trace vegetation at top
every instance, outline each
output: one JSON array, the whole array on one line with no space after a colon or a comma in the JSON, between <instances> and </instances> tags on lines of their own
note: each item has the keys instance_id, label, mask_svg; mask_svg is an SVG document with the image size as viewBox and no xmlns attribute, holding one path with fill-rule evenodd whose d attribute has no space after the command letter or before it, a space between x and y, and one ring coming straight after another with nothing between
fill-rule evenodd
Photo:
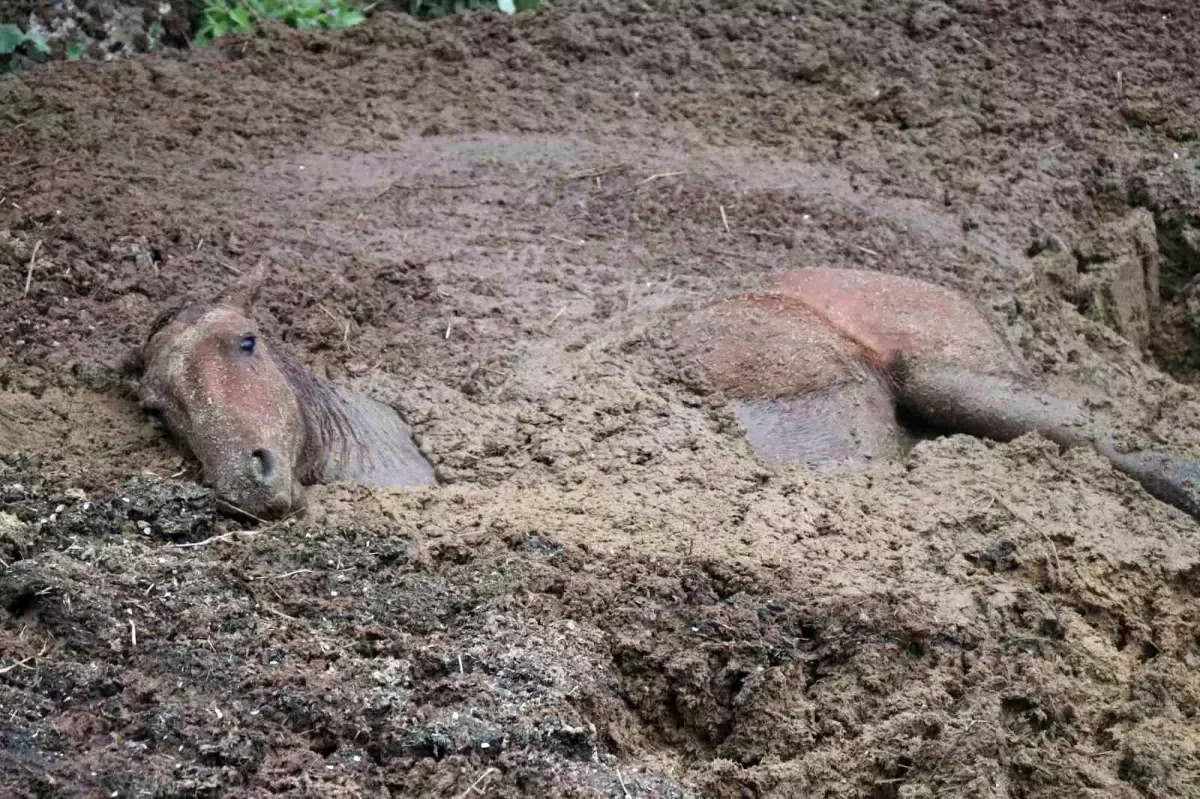
<instances>
[{"instance_id":1,"label":"vegetation at top","mask_svg":"<svg viewBox=\"0 0 1200 799\"><path fill-rule=\"evenodd\" d=\"M333 30L353 27L363 23L371 6L361 7L352 0L205 0L199 29L194 40L195 46L202 46L226 34L252 31L260 21L269 20L278 21L298 30Z\"/></svg>"},{"instance_id":2,"label":"vegetation at top","mask_svg":"<svg viewBox=\"0 0 1200 799\"><path fill-rule=\"evenodd\" d=\"M197 46L202 46L226 34L251 32L261 20L275 20L299 30L334 30L354 27L363 23L374 5L363 6L354 0L204 0L200 26L194 41ZM469 10L490 9L509 13L537 9L542 0L408 0L406 11L417 18L438 18Z\"/></svg>"},{"instance_id":3,"label":"vegetation at top","mask_svg":"<svg viewBox=\"0 0 1200 799\"><path fill-rule=\"evenodd\" d=\"M18 26L11 24L2 24L0 28L0 56L9 56L25 48L31 51L45 55L50 54L50 49L45 39L36 34L23 32Z\"/></svg>"},{"instance_id":4,"label":"vegetation at top","mask_svg":"<svg viewBox=\"0 0 1200 799\"><path fill-rule=\"evenodd\" d=\"M362 0L196 0L200 5L199 25L193 40L194 46L203 46L227 34L252 32L261 21L277 21L298 30L335 30L355 27L363 23L377 2L365 6ZM427 19L444 17L466 11L489 9L511 14L539 8L544 0L401 0L400 8L416 18ZM13 24L0 24L0 74L16 69L18 61L23 62L23 69L52 59L51 46L44 37L34 32L27 32ZM87 57L89 45L76 41L66 41L61 52L69 62ZM161 24L154 23L147 32L153 46L162 36Z\"/></svg>"},{"instance_id":5,"label":"vegetation at top","mask_svg":"<svg viewBox=\"0 0 1200 799\"><path fill-rule=\"evenodd\" d=\"M0 73L9 72L14 56L23 56L32 60L40 60L50 57L50 48L44 38L37 34L23 32L18 26L11 24L2 24L0 28Z\"/></svg>"},{"instance_id":6,"label":"vegetation at top","mask_svg":"<svg viewBox=\"0 0 1200 799\"><path fill-rule=\"evenodd\" d=\"M540 8L541 0L408 0L407 7L408 13L419 18L432 18L448 16L464 11L483 9L499 10L508 14Z\"/></svg>"}]
</instances>

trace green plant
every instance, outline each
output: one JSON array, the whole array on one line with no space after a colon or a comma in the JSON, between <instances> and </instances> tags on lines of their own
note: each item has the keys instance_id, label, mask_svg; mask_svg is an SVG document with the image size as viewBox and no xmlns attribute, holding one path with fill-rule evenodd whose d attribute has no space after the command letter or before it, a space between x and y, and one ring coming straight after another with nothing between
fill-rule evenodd
<instances>
[{"instance_id":1,"label":"green plant","mask_svg":"<svg viewBox=\"0 0 1200 799\"><path fill-rule=\"evenodd\" d=\"M204 0L199 29L194 42L195 46L202 46L226 34L251 32L260 20L275 20L297 29L313 29L330 30L354 27L364 22L373 5L361 7L353 0ZM421 18L433 18L447 16L467 10L491 9L509 13L532 10L540 8L541 0L408 0L407 10L410 15Z\"/></svg>"},{"instance_id":2,"label":"green plant","mask_svg":"<svg viewBox=\"0 0 1200 799\"><path fill-rule=\"evenodd\" d=\"M506 14L538 9L542 0L408 0L408 14L421 18L434 18L448 16L464 11L482 9L500 10Z\"/></svg>"},{"instance_id":3,"label":"green plant","mask_svg":"<svg viewBox=\"0 0 1200 799\"><path fill-rule=\"evenodd\" d=\"M202 46L221 36L231 33L252 31L260 20L275 20L299 30L330 30L354 27L365 21L367 13L373 6L361 7L352 0L205 0L200 27L195 40L196 46Z\"/></svg>"},{"instance_id":4,"label":"green plant","mask_svg":"<svg viewBox=\"0 0 1200 799\"><path fill-rule=\"evenodd\" d=\"M83 59L87 54L87 49L84 44L77 42L68 42L65 46L65 56L68 61L75 61Z\"/></svg>"},{"instance_id":5,"label":"green plant","mask_svg":"<svg viewBox=\"0 0 1200 799\"><path fill-rule=\"evenodd\" d=\"M37 53L48 56L50 52L49 46L43 37L37 34L24 32L17 26L13 24L2 24L0 28L0 56L10 56L26 45Z\"/></svg>"},{"instance_id":6,"label":"green plant","mask_svg":"<svg viewBox=\"0 0 1200 799\"><path fill-rule=\"evenodd\" d=\"M37 34L23 32L18 26L11 24L2 24L0 28L0 74L8 73L16 67L15 56L23 56L30 61L39 62L48 59L51 53L49 45L43 37Z\"/></svg>"},{"instance_id":7,"label":"green plant","mask_svg":"<svg viewBox=\"0 0 1200 799\"><path fill-rule=\"evenodd\" d=\"M162 44L162 41L165 35L165 30L161 22L157 20L149 25L146 31L147 41L147 49L152 52L159 50Z\"/></svg>"}]
</instances>

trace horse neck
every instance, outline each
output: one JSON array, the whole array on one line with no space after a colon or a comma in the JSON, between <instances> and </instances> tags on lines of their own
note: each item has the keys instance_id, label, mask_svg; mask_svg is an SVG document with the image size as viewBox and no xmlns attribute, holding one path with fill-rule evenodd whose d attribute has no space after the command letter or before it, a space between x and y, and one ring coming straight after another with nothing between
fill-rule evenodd
<instances>
[{"instance_id":1,"label":"horse neck","mask_svg":"<svg viewBox=\"0 0 1200 799\"><path fill-rule=\"evenodd\" d=\"M303 472L309 481L326 483L344 480L351 480L375 486L429 485L435 483L432 468L413 442L410 429L390 406L323 381L293 362L283 368L300 402L305 424L304 443L299 461Z\"/></svg>"}]
</instances>

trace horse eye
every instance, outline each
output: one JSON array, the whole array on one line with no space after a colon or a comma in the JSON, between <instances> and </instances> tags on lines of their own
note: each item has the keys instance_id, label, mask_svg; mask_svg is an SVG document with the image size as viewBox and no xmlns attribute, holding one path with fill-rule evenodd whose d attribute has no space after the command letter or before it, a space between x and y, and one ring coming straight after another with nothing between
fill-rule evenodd
<instances>
[{"instance_id":1,"label":"horse eye","mask_svg":"<svg viewBox=\"0 0 1200 799\"><path fill-rule=\"evenodd\" d=\"M151 406L143 406L142 410L145 415L151 419L158 422L163 422L165 419L165 412L162 407L153 405Z\"/></svg>"},{"instance_id":2,"label":"horse eye","mask_svg":"<svg viewBox=\"0 0 1200 799\"><path fill-rule=\"evenodd\" d=\"M249 335L243 338L240 343L240 350L243 352L248 354L254 351L256 340L255 336Z\"/></svg>"}]
</instances>

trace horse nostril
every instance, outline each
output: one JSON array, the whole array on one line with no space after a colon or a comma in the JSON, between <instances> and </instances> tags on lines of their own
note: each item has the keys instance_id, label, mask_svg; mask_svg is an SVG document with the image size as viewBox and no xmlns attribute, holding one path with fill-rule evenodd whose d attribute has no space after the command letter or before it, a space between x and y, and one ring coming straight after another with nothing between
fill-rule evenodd
<instances>
[{"instance_id":1,"label":"horse nostril","mask_svg":"<svg viewBox=\"0 0 1200 799\"><path fill-rule=\"evenodd\" d=\"M267 450L260 449L253 451L251 455L258 477L262 483L269 483L273 477L275 465L274 456Z\"/></svg>"}]
</instances>

